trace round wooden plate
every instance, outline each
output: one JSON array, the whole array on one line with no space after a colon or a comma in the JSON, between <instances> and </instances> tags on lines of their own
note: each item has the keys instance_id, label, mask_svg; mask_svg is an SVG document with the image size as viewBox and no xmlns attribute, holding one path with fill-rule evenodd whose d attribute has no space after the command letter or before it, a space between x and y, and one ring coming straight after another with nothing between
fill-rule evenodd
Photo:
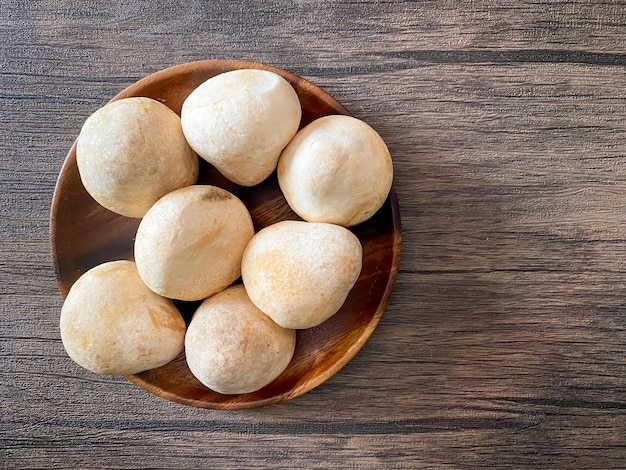
<instances>
[{"instance_id":1,"label":"round wooden plate","mask_svg":"<svg viewBox=\"0 0 626 470\"><path fill-rule=\"evenodd\" d=\"M363 268L359 278L340 311L318 327L297 331L297 346L291 363L281 376L264 388L253 393L237 395L223 395L204 387L189 371L183 354L170 363L158 368L127 377L134 384L161 397L191 406L215 409L244 409L277 403L299 396L326 381L354 357L370 336L380 320L391 294L399 265L401 237L400 214L394 188L380 211L367 221L351 229L362 242L364 255ZM104 262L121 259L133 259L133 242L140 219L126 218L106 210L92 199L82 185L77 169L74 143L60 172L52 202L50 224L51 250L60 292L64 299L78 277L91 268ZM213 76L226 71L245 68L269 70L279 74L289 81L297 92L303 109L301 127L319 117L330 114L348 114L347 110L330 95L306 80L286 71L254 62L235 60L208 60L174 66L141 79L114 97L112 101L126 97L143 96L159 100L179 114L184 100L197 86ZM201 160L199 184L211 184L223 187L239 197L250 211L256 230L282 220L300 220L289 207L278 186L275 174L259 185L251 188L241 187L225 179L212 167ZM177 302L179 308L188 323L198 303Z\"/></svg>"}]
</instances>

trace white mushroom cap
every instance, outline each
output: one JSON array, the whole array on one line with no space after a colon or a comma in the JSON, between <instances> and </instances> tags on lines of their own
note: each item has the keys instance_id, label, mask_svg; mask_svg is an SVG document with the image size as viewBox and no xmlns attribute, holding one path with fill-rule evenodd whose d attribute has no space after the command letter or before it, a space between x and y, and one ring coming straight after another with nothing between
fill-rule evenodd
<instances>
[{"instance_id":1,"label":"white mushroom cap","mask_svg":"<svg viewBox=\"0 0 626 470\"><path fill-rule=\"evenodd\" d=\"M204 159L216 167L226 178L240 185L253 186L265 180L275 169L281 152L298 130L302 112L298 97L292 86L278 74L264 70L242 69L219 74L200 85L189 95L183 104L181 114L183 131L192 148Z\"/></svg>"}]
</instances>

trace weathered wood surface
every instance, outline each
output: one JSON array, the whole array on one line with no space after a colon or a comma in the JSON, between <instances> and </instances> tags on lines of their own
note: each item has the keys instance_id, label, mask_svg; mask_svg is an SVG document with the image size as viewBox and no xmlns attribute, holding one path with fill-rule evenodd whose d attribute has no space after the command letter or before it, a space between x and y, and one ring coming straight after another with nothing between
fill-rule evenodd
<instances>
[{"instance_id":1,"label":"weathered wood surface","mask_svg":"<svg viewBox=\"0 0 626 470\"><path fill-rule=\"evenodd\" d=\"M125 2L1 1L0 10L0 468L478 468L623 468L626 455L626 8L626 2L362 1ZM393 154L403 225L403 252L396 288L383 319L364 349L337 375L308 394L280 405L241 412L199 410L158 399L122 379L94 376L69 361L59 340L58 317L61 304L49 253L48 216L57 173L86 116L141 76L178 63L209 58L245 58L284 68L317 83L381 133Z\"/></svg>"}]
</instances>

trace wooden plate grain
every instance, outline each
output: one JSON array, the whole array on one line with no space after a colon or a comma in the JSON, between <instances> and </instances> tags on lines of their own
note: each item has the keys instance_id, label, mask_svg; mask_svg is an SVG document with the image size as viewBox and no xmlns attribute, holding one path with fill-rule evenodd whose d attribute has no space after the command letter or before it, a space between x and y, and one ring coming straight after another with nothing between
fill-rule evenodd
<instances>
[{"instance_id":1,"label":"wooden plate grain","mask_svg":"<svg viewBox=\"0 0 626 470\"><path fill-rule=\"evenodd\" d=\"M298 396L321 384L337 372L356 355L375 329L387 305L396 278L400 255L401 236L400 213L394 188L381 210L369 220L351 229L363 243L364 261L361 275L340 311L321 325L311 329L298 331L296 351L288 368L273 382L259 391L238 395L223 395L206 388L189 371L183 354L165 366L127 377L134 384L161 397L191 406L215 409L243 409L278 403ZM52 203L50 223L51 250L60 292L64 299L76 279L89 269L104 262L121 259L133 259L134 237L140 220L120 216L105 209L94 201L85 190L78 174L74 144L70 150L59 175ZM126 97L143 96L159 100L179 114L184 100L197 86L209 78L225 71L246 68L264 69L278 73L290 82L299 96L303 111L301 127L321 116L332 114L348 114L347 110L331 96L310 82L289 72L254 62L235 60L207 60L175 66L150 75L132 85L114 97L112 101ZM199 184L211 184L223 187L238 196L250 210L256 230L282 220L300 220L289 207L278 186L275 174L259 185L251 188L239 186L227 180L208 164L201 162ZM187 323L199 302L176 302Z\"/></svg>"}]
</instances>

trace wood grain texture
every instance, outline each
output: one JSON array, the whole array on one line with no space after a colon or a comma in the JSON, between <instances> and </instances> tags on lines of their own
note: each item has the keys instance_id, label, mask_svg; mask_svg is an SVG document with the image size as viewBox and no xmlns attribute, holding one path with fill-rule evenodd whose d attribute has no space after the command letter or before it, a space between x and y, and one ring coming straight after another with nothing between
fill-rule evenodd
<instances>
[{"instance_id":1,"label":"wood grain texture","mask_svg":"<svg viewBox=\"0 0 626 470\"><path fill-rule=\"evenodd\" d=\"M0 308L0 468L16 468L623 468L626 455L626 201L626 3L621 1L459 2L361 1L126 2L26 1L7 0L0 3ZM48 217L53 190L60 167L86 116L140 77L175 64L209 58L249 59L284 68L317 83L381 133L392 153L403 224L403 252L397 284L384 317L365 347L344 369L321 387L284 404L243 412L197 410L154 397L123 379L94 376L74 365L63 351L58 330L59 297L49 252Z\"/></svg>"}]
</instances>

